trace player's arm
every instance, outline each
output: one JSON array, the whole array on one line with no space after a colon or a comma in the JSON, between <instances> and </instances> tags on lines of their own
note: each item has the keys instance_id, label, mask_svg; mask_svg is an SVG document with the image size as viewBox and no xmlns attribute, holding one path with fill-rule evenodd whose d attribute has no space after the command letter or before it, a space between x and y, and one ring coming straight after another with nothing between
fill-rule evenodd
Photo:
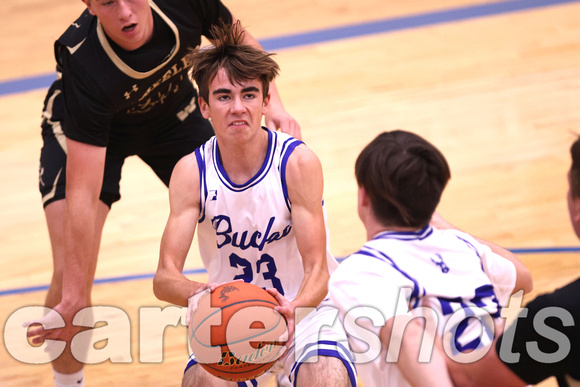
<instances>
[{"instance_id":1,"label":"player's arm","mask_svg":"<svg viewBox=\"0 0 580 387\"><path fill-rule=\"evenodd\" d=\"M327 294L329 275L326 259L326 229L322 205L323 195L323 176L321 163L315 154L304 145L300 145L293 152L288 160L286 174L289 198L292 206L292 220L298 248L302 257L305 275L296 297L292 302L293 308L300 307L315 307L322 301Z\"/></svg>"},{"instance_id":2,"label":"player's arm","mask_svg":"<svg viewBox=\"0 0 580 387\"><path fill-rule=\"evenodd\" d=\"M389 319L380 331L380 338L383 348L391 349L391 343L400 343L400 350L397 362L397 366L407 381L413 386L453 386L446 364L445 355L440 345L436 345L432 348L421 348L427 346L422 342L429 343L434 342L433 335L429 338L423 337L431 334L428 329L425 329L418 318L413 318L406 315L400 315ZM404 329L393 330L394 322L398 318L408 319ZM431 350L431 356L428 362L419 362L420 351Z\"/></svg>"},{"instance_id":3,"label":"player's arm","mask_svg":"<svg viewBox=\"0 0 580 387\"><path fill-rule=\"evenodd\" d=\"M183 268L193 239L200 211L200 181L197 163L194 152L181 159L176 165L173 171L169 187L170 214L162 237L158 267L154 277L153 284L154 294L158 299L182 306L188 306L188 300L203 284L189 280L182 273Z\"/></svg>"},{"instance_id":4,"label":"player's arm","mask_svg":"<svg viewBox=\"0 0 580 387\"><path fill-rule=\"evenodd\" d=\"M496 338L489 347L478 349L481 353L478 360L466 362L458 362L447 356L445 358L450 375L455 387L493 387L497 386L510 387L521 387L529 385L522 380L514 373L510 369L499 357L497 352L496 343L498 338L502 333L502 328L500 323L496 321Z\"/></svg>"},{"instance_id":5,"label":"player's arm","mask_svg":"<svg viewBox=\"0 0 580 387\"><path fill-rule=\"evenodd\" d=\"M96 224L100 192L102 187L106 152L106 148L83 143L67 138L66 212L64 225L65 245L65 262L63 278L63 289L62 304L74 306L84 306L89 298L87 284L92 282L94 278L90 278L90 265L97 260L95 245L100 240L97 235Z\"/></svg>"},{"instance_id":6,"label":"player's arm","mask_svg":"<svg viewBox=\"0 0 580 387\"><path fill-rule=\"evenodd\" d=\"M100 242L97 227L97 217L99 202L99 197L102 185L106 152L106 148L87 144L72 140L67 138L66 196L64 218L64 247L65 251L63 264L62 297L59 304L55 306L54 311L63 318L67 325L64 329L44 330L41 326L28 332L28 337L35 337L33 343L40 343L49 338L69 339L77 331L70 325L75 314L90 303L90 286L93 281L92 275L97 258L97 251L96 244ZM48 323L56 316L52 313L39 320L40 323Z\"/></svg>"},{"instance_id":7,"label":"player's arm","mask_svg":"<svg viewBox=\"0 0 580 387\"><path fill-rule=\"evenodd\" d=\"M265 123L267 127L273 130L280 130L291 135L296 138L301 139L302 136L300 126L296 120L288 113L286 111L279 95L275 81L272 81L269 86L270 102L268 111L265 116ZM249 45L259 48L260 50L264 50L260 43L253 37L247 29L244 29L244 39L243 43ZM232 23L236 24L237 20L236 17L232 15Z\"/></svg>"}]
</instances>

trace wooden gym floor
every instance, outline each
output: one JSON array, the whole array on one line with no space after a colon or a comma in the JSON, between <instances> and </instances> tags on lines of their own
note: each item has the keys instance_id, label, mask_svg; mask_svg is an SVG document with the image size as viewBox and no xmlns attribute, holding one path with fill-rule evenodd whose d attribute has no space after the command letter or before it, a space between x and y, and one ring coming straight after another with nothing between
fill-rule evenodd
<instances>
[{"instance_id":1,"label":"wooden gym floor","mask_svg":"<svg viewBox=\"0 0 580 387\"><path fill-rule=\"evenodd\" d=\"M463 230L496 242L518 253L534 275L535 289L524 301L576 279L580 268L577 239L570 226L566 206L566 172L569 166L569 148L580 129L580 48L579 1L394 0L295 0L291 1L233 0L225 2L269 51L274 51L283 71L277 82L287 110L300 121L305 142L319 155L325 171L325 191L332 250L337 257L344 257L364 243L364 230L356 214L356 188L353 176L353 163L361 148L382 131L400 128L421 134L443 150L452 168L452 179L438 210ZM0 345L0 386L52 386L50 364L27 365L11 357L5 343L17 340L24 331L9 323L9 316L27 306L42 305L51 273L51 255L37 183L38 156L41 144L39 124L43 98L54 71L53 42L85 7L80 0L5 0L0 15L0 320L4 332ZM139 159L130 159L125 166L122 188L123 200L114 206L105 228L93 296L94 304L118 307L130 318L130 363L102 363L86 367L86 386L113 385L178 386L187 356L185 328L168 326L162 338L158 336L139 344L140 334L145 336L150 325L139 321L139 308L167 306L152 295L151 277L156 268L159 242L168 212L166 189ZM195 245L186 266L192 278L205 278ZM158 354L162 339L163 362L149 363L152 354ZM556 386L551 379L541 386Z\"/></svg>"}]
</instances>

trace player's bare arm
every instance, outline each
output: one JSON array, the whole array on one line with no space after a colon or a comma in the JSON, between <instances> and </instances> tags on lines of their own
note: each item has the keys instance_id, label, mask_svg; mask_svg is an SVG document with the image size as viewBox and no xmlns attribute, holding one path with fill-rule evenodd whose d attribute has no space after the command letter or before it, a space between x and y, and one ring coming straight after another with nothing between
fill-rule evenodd
<instances>
[{"instance_id":1,"label":"player's bare arm","mask_svg":"<svg viewBox=\"0 0 580 387\"><path fill-rule=\"evenodd\" d=\"M290 156L287 166L286 176L288 185L288 193L292 206L292 220L298 246L303 262L305 275L296 297L292 303L294 308L301 306L310 307L315 307L326 297L329 274L326 259L326 233L322 203L323 191L323 176L321 163L316 155L304 145L299 145Z\"/></svg>"},{"instance_id":2,"label":"player's bare arm","mask_svg":"<svg viewBox=\"0 0 580 387\"><path fill-rule=\"evenodd\" d=\"M74 316L79 310L89 305L90 301L90 293L97 258L96 254L99 237L96 227L100 191L103 177L104 165L106 148L90 145L67 139L68 156L67 163L67 195L64 227L65 243L65 261L63 267L62 300L54 309L67 322L67 326L61 330L56 329L49 332L40 327L29 331L28 337L40 336L32 342L39 343L47 339L57 338L66 340L71 338L77 330L72 329L71 323Z\"/></svg>"},{"instance_id":3,"label":"player's bare arm","mask_svg":"<svg viewBox=\"0 0 580 387\"><path fill-rule=\"evenodd\" d=\"M188 300L203 284L189 280L182 273L183 268L195 233L196 226L200 211L199 174L195 154L193 153L181 159L176 165L173 172L169 187L170 214L162 237L158 267L153 282L154 293L157 298L181 306L188 306Z\"/></svg>"},{"instance_id":4,"label":"player's bare arm","mask_svg":"<svg viewBox=\"0 0 580 387\"><path fill-rule=\"evenodd\" d=\"M430 360L427 362L419 362L420 351L424 348L423 339L430 343L430 339L423 337L431 334L428 329L424 328L419 319L404 315L400 315L389 319L380 331L380 337L383 348L388 348L391 343L401 343L397 366L408 382L414 386L453 386L451 379L446 366L445 356L440 345L433 348ZM395 318L410 318L404 330L397 331L393 330Z\"/></svg>"},{"instance_id":5,"label":"player's bare arm","mask_svg":"<svg viewBox=\"0 0 580 387\"><path fill-rule=\"evenodd\" d=\"M68 156L67 163L67 191L65 226L66 253L65 264L65 271L63 281L63 304L85 303L89 298L87 284L92 283L93 279L90 275L90 267L97 259L94 246L98 241L97 232L95 228L101 187L103 178L106 148L90 145L67 139Z\"/></svg>"}]
</instances>

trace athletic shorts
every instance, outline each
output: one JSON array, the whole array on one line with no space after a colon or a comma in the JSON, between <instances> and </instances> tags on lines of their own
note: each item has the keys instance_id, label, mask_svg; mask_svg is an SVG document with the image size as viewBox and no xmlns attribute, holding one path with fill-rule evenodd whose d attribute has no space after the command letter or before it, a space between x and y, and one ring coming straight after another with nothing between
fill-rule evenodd
<instances>
[{"instance_id":1,"label":"athletic shorts","mask_svg":"<svg viewBox=\"0 0 580 387\"><path fill-rule=\"evenodd\" d=\"M277 381L279 386L295 386L295 379L302 364L316 361L318 356L328 356L340 359L343 363L348 373L352 387L357 387L357 375L354 363L354 357L348 346L346 333L338 318L338 310L330 305L324 306L325 299L319 308L309 314L296 326L294 338L287 354L272 367L273 371L255 379L244 382L238 382L238 386L259 386L261 381L269 381L272 372L276 372ZM198 362L191 353L185 371Z\"/></svg>"},{"instance_id":2,"label":"athletic shorts","mask_svg":"<svg viewBox=\"0 0 580 387\"><path fill-rule=\"evenodd\" d=\"M107 148L102 189L100 195L100 200L110 207L121 198L120 191L120 184L122 167L127 157L136 155L149 165L158 177L168 186L174 166L182 157L192 152L215 134L210 123L202 117L198 108L182 122L178 126L170 128L164 133L162 138L140 139L139 144L116 137L112 135ZM45 208L49 203L65 198L66 172L66 142L62 127L64 114L61 107L56 106L46 109L46 103L51 103L50 92L45 105L41 126L42 130L43 145L40 156L39 179L39 188ZM51 111L51 116L46 112Z\"/></svg>"}]
</instances>

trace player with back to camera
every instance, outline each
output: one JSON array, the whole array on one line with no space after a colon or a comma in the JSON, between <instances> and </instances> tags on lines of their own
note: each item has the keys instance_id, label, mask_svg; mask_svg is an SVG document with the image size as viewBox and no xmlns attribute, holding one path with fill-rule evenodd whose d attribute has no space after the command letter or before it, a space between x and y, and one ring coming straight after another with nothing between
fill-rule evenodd
<instances>
[{"instance_id":1,"label":"player with back to camera","mask_svg":"<svg viewBox=\"0 0 580 387\"><path fill-rule=\"evenodd\" d=\"M168 186L173 167L181 157L191 152L214 134L211 124L203 118L197 105L197 93L187 76L189 50L200 45L202 36L212 39L210 28L222 21L231 25L236 19L219 0L82 0L88 7L55 43L58 77L49 90L44 103L42 127L43 146L41 151L39 184L52 248L54 270L45 305L55 309L37 323L48 325L57 321L58 313L67 324L63 329L48 329L33 327L28 334L36 345L49 339L69 341L80 329L71 325L72 318L83 308L91 305L91 294L102 231L106 217L113 203L120 199L121 168L126 157L136 155L149 165L161 180ZM55 385L82 385L83 364L73 357L68 344L65 352L53 362ZM267 124L300 137L300 129L295 120L285 112L273 83L271 89L271 106L266 117ZM244 42L260 48L258 42L247 32Z\"/></svg>"},{"instance_id":2,"label":"player with back to camera","mask_svg":"<svg viewBox=\"0 0 580 387\"><path fill-rule=\"evenodd\" d=\"M286 134L272 131L261 125L261 117L270 109L271 97L268 86L280 69L269 54L243 43L243 30L237 26L225 27L215 32L216 46L192 52L192 77L200 89L199 106L204 117L211 119L216 136L177 163L170 184L170 213L162 239L159 264L154 280L154 292L159 299L183 306L189 306L187 316L195 309L198 296L220 283L241 280L266 288L282 305L276 308L286 319L292 340L286 354L278 363L285 368L277 374L278 385L319 386L337 386L356 385L356 376L348 348L343 345L346 339L343 328L338 323L333 327L321 326L336 318L336 311L325 302L329 274L339 265L328 250L326 221L323 200L323 175L320 161L304 143ZM181 274L196 230L202 262L208 273L208 283L192 281ZM208 374L191 355L185 372L182 385L223 385L229 383ZM318 308L299 321L295 321L294 312L301 307ZM256 385L254 380L244 385Z\"/></svg>"},{"instance_id":3,"label":"player with back to camera","mask_svg":"<svg viewBox=\"0 0 580 387\"><path fill-rule=\"evenodd\" d=\"M348 323L349 318L361 313L357 322L362 332L369 331L381 342L365 341L360 333L347 329L352 352L373 358L364 362L356 362L361 380L366 387L399 386L452 386L441 348L432 352L430 361L423 363L419 357L423 333L432 340L441 333L452 315L460 318L453 342L447 343L455 351L466 352L494 339L486 328L482 334L482 324L493 323L479 317L486 314L499 319L500 310L514 290L531 290L532 282L529 272L515 256L503 248L454 229L435 212L443 191L450 177L450 168L441 152L420 136L406 131L383 132L364 148L356 160L355 171L358 188L358 214L365 227L368 240L360 250L346 258L332 275L329 284L330 299L338 306L341 321Z\"/></svg>"},{"instance_id":4,"label":"player with back to camera","mask_svg":"<svg viewBox=\"0 0 580 387\"><path fill-rule=\"evenodd\" d=\"M447 361L454 383L458 386L474 387L511 386L522 386L539 383L550 377L555 376L560 387L580 386L580 277L570 283L550 293L542 294L527 304L514 321L498 339L479 361L466 363ZM570 150L572 161L568 174L568 186L567 201L569 214L572 226L576 235L580 238L580 137L573 144Z\"/></svg>"}]
</instances>

